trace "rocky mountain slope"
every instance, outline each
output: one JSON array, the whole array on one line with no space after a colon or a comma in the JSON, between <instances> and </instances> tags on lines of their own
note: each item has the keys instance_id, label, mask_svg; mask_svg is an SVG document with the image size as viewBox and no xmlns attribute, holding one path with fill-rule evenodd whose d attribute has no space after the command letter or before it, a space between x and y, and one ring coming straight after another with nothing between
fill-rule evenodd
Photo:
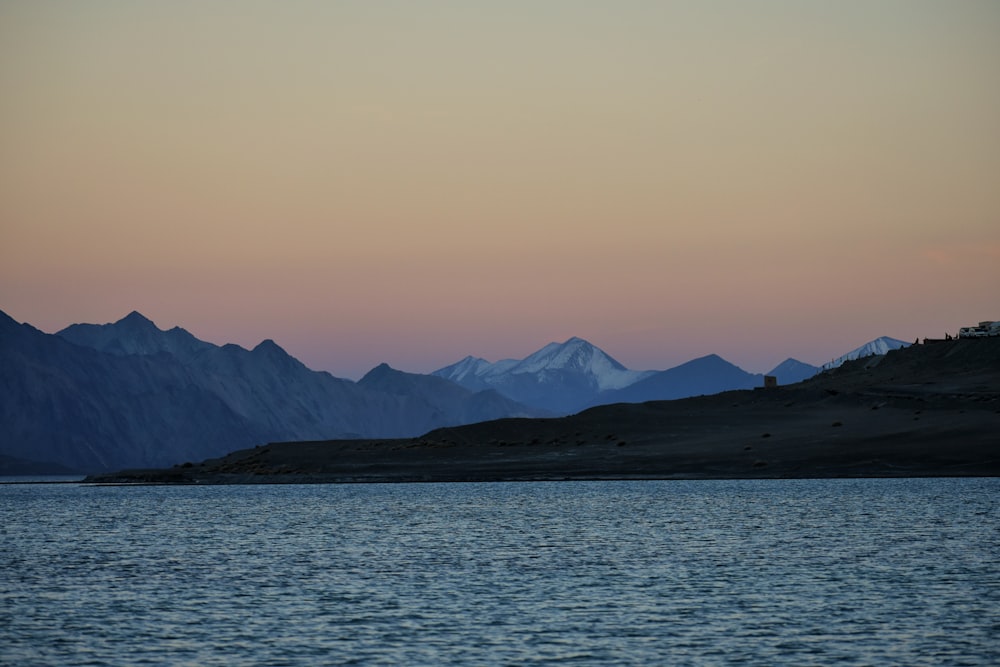
<instances>
[{"instance_id":1,"label":"rocky mountain slope","mask_svg":"<svg viewBox=\"0 0 1000 667\"><path fill-rule=\"evenodd\" d=\"M436 377L432 386L401 375L358 383L310 370L269 339L250 351L235 345L218 346L199 340L181 328L164 331L136 312L111 325L74 325L53 336L0 314L0 455L27 462L50 462L75 470L94 471L138 465L164 465L182 460L194 460L277 439L345 437L401 437L415 435L432 428L510 416L546 415L491 392L473 392Z\"/></svg>"}]
</instances>

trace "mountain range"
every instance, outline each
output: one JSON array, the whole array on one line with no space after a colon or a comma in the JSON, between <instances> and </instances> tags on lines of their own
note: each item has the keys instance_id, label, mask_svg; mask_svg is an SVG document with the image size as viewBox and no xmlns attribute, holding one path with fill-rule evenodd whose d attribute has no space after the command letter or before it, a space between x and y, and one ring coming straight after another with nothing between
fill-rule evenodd
<instances>
[{"instance_id":1,"label":"mountain range","mask_svg":"<svg viewBox=\"0 0 1000 667\"><path fill-rule=\"evenodd\" d=\"M666 370L631 371L599 348L576 336L562 343L551 343L522 360L508 359L492 363L480 358L470 356L432 373L473 390L492 388L513 400L541 407L559 415L570 414L589 407L610 403L667 400L763 385L763 375L749 373L716 355L707 355ZM817 367L789 358L767 374L777 376L779 383L788 384L805 380L821 370Z\"/></svg>"},{"instance_id":2,"label":"mountain range","mask_svg":"<svg viewBox=\"0 0 1000 667\"><path fill-rule=\"evenodd\" d=\"M549 344L525 358L491 362L471 356L428 375L408 373L381 364L356 382L309 369L269 339L250 350L231 344L219 346L200 340L179 326L165 331L136 311L112 324L75 324L52 335L18 322L0 311L0 472L70 469L91 472L131 467L155 467L208 458L271 441L346 438L394 438L418 436L433 429L509 417L563 416L598 404L671 399L762 385L763 376L746 372L714 354L662 371L631 371L602 350L580 338ZM814 375L821 369L790 358L771 371L783 385Z\"/></svg>"},{"instance_id":3,"label":"mountain range","mask_svg":"<svg viewBox=\"0 0 1000 667\"><path fill-rule=\"evenodd\" d=\"M363 482L446 482L598 480L911 477L995 477L1000 475L1000 337L946 339L853 361L801 383L664 401L602 405L563 418L498 420L436 430L404 440L343 440L275 443L231 453L220 459L157 470L118 471L88 478L95 483L240 484Z\"/></svg>"},{"instance_id":4,"label":"mountain range","mask_svg":"<svg viewBox=\"0 0 1000 667\"><path fill-rule=\"evenodd\" d=\"M310 370L269 339L250 350L231 344L216 347L178 328L163 331L137 312L111 325L76 325L49 335L0 313L0 455L5 457L7 472L44 463L82 471L117 469L123 466L157 466L221 455L236 448L277 440L340 437L400 437L418 434L437 427L508 417L545 416L545 411L518 404L493 391L474 392L450 383L444 392L441 378L404 373L381 367L358 383Z\"/></svg>"}]
</instances>

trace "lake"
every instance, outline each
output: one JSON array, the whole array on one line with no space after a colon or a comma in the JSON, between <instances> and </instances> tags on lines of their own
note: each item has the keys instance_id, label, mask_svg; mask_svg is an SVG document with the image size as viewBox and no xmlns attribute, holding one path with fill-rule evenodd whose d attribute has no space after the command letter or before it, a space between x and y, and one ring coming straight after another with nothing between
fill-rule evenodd
<instances>
[{"instance_id":1,"label":"lake","mask_svg":"<svg viewBox=\"0 0 1000 667\"><path fill-rule=\"evenodd\" d=\"M0 664L36 665L314 665L617 664L1000 665L1000 479L947 479L777 480L234 486L93 486L77 484L0 484Z\"/></svg>"}]
</instances>

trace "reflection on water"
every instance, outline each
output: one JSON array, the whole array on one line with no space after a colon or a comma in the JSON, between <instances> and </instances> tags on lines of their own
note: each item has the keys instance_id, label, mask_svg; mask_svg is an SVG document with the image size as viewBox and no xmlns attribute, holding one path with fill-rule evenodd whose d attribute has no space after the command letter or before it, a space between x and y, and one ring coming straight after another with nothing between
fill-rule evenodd
<instances>
[{"instance_id":1,"label":"reflection on water","mask_svg":"<svg viewBox=\"0 0 1000 667\"><path fill-rule=\"evenodd\" d=\"M77 485L3 485L0 489L0 565L6 581L0 593L0 662L7 664L135 664L143 661L197 664L533 664L568 661L584 664L708 664L746 661L761 664L995 664L1000 662L1000 588L997 502L1000 479L924 480L803 480L182 487L97 487Z\"/></svg>"}]
</instances>

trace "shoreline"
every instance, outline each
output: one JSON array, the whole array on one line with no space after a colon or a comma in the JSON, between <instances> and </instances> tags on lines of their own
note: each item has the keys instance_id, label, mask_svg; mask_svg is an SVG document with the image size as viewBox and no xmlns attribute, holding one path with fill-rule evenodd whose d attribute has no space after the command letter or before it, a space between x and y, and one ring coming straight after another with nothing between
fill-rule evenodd
<instances>
[{"instance_id":1,"label":"shoreline","mask_svg":"<svg viewBox=\"0 0 1000 667\"><path fill-rule=\"evenodd\" d=\"M868 406L869 396L860 406L826 405L831 399L785 409L787 394L781 394L777 407L771 399L742 408L719 409L703 405L718 398L610 407L559 420L509 420L436 431L419 438L400 440L365 440L274 443L233 453L221 458L164 469L122 471L86 477L85 483L251 484L605 480L863 478L1000 476L1000 411L928 406L926 399L915 409ZM619 417L623 411L631 415L623 429Z\"/></svg>"},{"instance_id":2,"label":"shoreline","mask_svg":"<svg viewBox=\"0 0 1000 667\"><path fill-rule=\"evenodd\" d=\"M995 472L988 474L950 474L934 472L923 474L907 473L895 474L817 475L783 476L691 476L687 475L669 476L624 476L544 477L448 478L437 479L396 477L388 478L353 478L313 476L266 476L252 479L237 475L227 478L222 477L181 481L99 481L49 482L59 484L82 484L98 487L199 486L261 486L284 485L346 485L369 484L430 484L539 483L590 482L641 482L650 481L663 482L686 481L786 481L822 479L826 480L895 479L998 479L1000 475ZM41 484L44 482L27 482L24 484Z\"/></svg>"}]
</instances>

